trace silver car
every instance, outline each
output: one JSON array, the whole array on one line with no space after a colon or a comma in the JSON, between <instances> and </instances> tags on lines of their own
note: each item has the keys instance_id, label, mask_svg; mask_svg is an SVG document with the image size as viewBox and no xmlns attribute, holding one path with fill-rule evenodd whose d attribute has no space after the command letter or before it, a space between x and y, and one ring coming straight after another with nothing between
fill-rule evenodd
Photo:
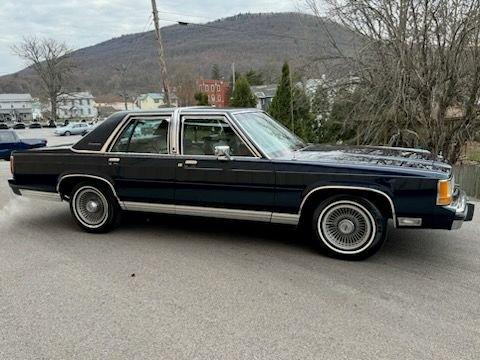
<instances>
[{"instance_id":1,"label":"silver car","mask_svg":"<svg viewBox=\"0 0 480 360\"><path fill-rule=\"evenodd\" d=\"M86 123L80 122L82 123L71 123L65 126L57 128L54 132L57 135L61 136L80 135L84 135L91 131L92 127L92 126Z\"/></svg>"}]
</instances>

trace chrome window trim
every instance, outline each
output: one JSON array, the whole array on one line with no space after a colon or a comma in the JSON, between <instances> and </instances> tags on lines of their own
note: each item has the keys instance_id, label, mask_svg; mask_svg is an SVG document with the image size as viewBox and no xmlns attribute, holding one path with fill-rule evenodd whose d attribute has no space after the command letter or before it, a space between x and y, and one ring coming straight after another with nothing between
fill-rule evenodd
<instances>
[{"instance_id":1,"label":"chrome window trim","mask_svg":"<svg viewBox=\"0 0 480 360\"><path fill-rule=\"evenodd\" d=\"M224 121L231 127L234 132L244 144L248 149L251 152L252 156L242 156L239 158L260 158L262 157L258 152L256 148L246 139L226 113L221 113L217 114L208 115L194 114L179 114L180 116L178 123L180 127L179 138L179 142L180 148L179 155L184 156L190 156L194 157L199 156L206 156L210 158L218 158L213 155L192 155L184 154L183 143L184 128L184 124L185 120L193 119L206 120L219 120ZM237 156L234 156L235 159Z\"/></svg>"},{"instance_id":2,"label":"chrome window trim","mask_svg":"<svg viewBox=\"0 0 480 360\"><path fill-rule=\"evenodd\" d=\"M112 141L123 127L123 126L128 120L130 116L130 114L126 114L124 118L122 119L114 130L107 139L100 150L100 152L101 152L105 153L109 147Z\"/></svg>"},{"instance_id":3,"label":"chrome window trim","mask_svg":"<svg viewBox=\"0 0 480 360\"><path fill-rule=\"evenodd\" d=\"M84 174L80 174L76 173L74 174L67 174L60 177L57 183L56 188L57 193L61 196L59 189L62 182L64 180L67 178L78 177L83 177L92 178L98 180L100 180L108 184L112 191L115 197L121 206L121 202L112 183L108 180L102 177L94 175Z\"/></svg>"},{"instance_id":4,"label":"chrome window trim","mask_svg":"<svg viewBox=\"0 0 480 360\"><path fill-rule=\"evenodd\" d=\"M392 213L393 222L396 229L397 225L397 220L395 207L394 203L392 199L388 194L384 192L379 190L366 187L350 186L342 186L330 185L328 186L323 186L317 187L313 189L306 194L302 200L298 213L298 215L301 215L303 207L305 203L312 194L318 191L323 190L333 189L354 190L367 191L374 192L381 195L387 199L390 205Z\"/></svg>"},{"instance_id":5,"label":"chrome window trim","mask_svg":"<svg viewBox=\"0 0 480 360\"><path fill-rule=\"evenodd\" d=\"M146 118L155 118L162 119L166 120L169 124L169 128L168 129L169 133L167 137L167 148L168 154L145 153L127 152L118 152L112 151L113 147L130 123L139 119L138 114L130 114L125 122L122 119L122 123L118 125L117 129L121 129L115 134L115 138L109 139L112 142L107 147L105 152L111 154L140 154L163 155L171 155L170 142L171 120L171 115L160 114L156 115L152 115L148 114ZM142 113L140 117L145 116Z\"/></svg>"}]
</instances>

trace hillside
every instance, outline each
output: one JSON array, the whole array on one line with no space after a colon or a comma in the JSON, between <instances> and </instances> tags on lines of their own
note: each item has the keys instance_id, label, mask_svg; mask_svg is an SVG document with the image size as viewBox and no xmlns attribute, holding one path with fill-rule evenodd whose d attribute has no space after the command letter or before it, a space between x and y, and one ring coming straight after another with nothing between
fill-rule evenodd
<instances>
[{"instance_id":1,"label":"hillside","mask_svg":"<svg viewBox=\"0 0 480 360\"><path fill-rule=\"evenodd\" d=\"M190 81L198 76L209 76L212 64L219 64L223 74L228 79L231 63L235 62L238 71L242 72L251 69L260 70L264 72L268 80L275 80L283 61L288 60L297 69L313 71L312 76L318 75L324 68L311 65L313 59L334 53L328 38L329 34L346 53L352 50L353 35L344 28L337 24L308 15L293 13L272 13L270 14L245 14L215 21L202 26L192 25L185 26L175 25L161 28L165 43L168 65L173 85L182 81ZM74 90L78 88L92 91L94 95L114 95L119 93L119 79L115 68L122 64L130 64L127 83L130 94L159 90L159 81L157 55L153 30L148 32L126 35L106 41L90 47L79 49L73 53L73 59L77 66L74 78L70 87ZM0 77L0 92L30 92L34 95L38 95L38 81L30 69L26 69L14 74Z\"/></svg>"}]
</instances>

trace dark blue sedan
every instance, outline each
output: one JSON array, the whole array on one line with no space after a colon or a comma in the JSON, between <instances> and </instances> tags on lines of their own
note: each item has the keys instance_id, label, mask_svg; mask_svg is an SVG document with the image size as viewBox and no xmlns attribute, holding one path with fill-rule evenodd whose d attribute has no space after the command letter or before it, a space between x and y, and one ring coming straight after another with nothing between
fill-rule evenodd
<instances>
[{"instance_id":1,"label":"dark blue sedan","mask_svg":"<svg viewBox=\"0 0 480 360\"><path fill-rule=\"evenodd\" d=\"M25 150L44 147L47 145L47 140L43 139L20 139L14 130L0 130L0 159L9 160L11 153L15 150Z\"/></svg>"}]
</instances>

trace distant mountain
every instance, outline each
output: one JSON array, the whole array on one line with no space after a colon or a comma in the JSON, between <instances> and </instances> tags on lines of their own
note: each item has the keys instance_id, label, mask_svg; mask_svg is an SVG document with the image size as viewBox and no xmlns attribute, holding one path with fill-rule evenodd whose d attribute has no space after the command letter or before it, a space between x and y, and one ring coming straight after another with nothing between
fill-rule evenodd
<instances>
[{"instance_id":1,"label":"distant mountain","mask_svg":"<svg viewBox=\"0 0 480 360\"><path fill-rule=\"evenodd\" d=\"M212 65L217 63L226 79L230 77L231 63L235 62L236 70L242 72L251 69L262 71L270 82L277 79L282 64L286 59L298 70L311 72L311 76L318 76L325 70L322 64L318 65L315 59L336 55L331 39L346 53L353 51L354 35L342 26L327 20L304 14L292 13L271 13L269 14L242 14L201 25L175 25L162 28L162 33L165 43L168 66L173 86L186 79L190 81L199 76L209 77ZM115 68L124 64L129 65L127 87L131 95L149 91L158 91L160 87L157 52L153 31L126 35L75 51L72 55L77 67L71 89L89 90L95 95L115 95L119 93L119 76ZM38 96L39 90L38 80L30 69L25 69L17 73L0 77L0 92L29 92Z\"/></svg>"}]
</instances>

